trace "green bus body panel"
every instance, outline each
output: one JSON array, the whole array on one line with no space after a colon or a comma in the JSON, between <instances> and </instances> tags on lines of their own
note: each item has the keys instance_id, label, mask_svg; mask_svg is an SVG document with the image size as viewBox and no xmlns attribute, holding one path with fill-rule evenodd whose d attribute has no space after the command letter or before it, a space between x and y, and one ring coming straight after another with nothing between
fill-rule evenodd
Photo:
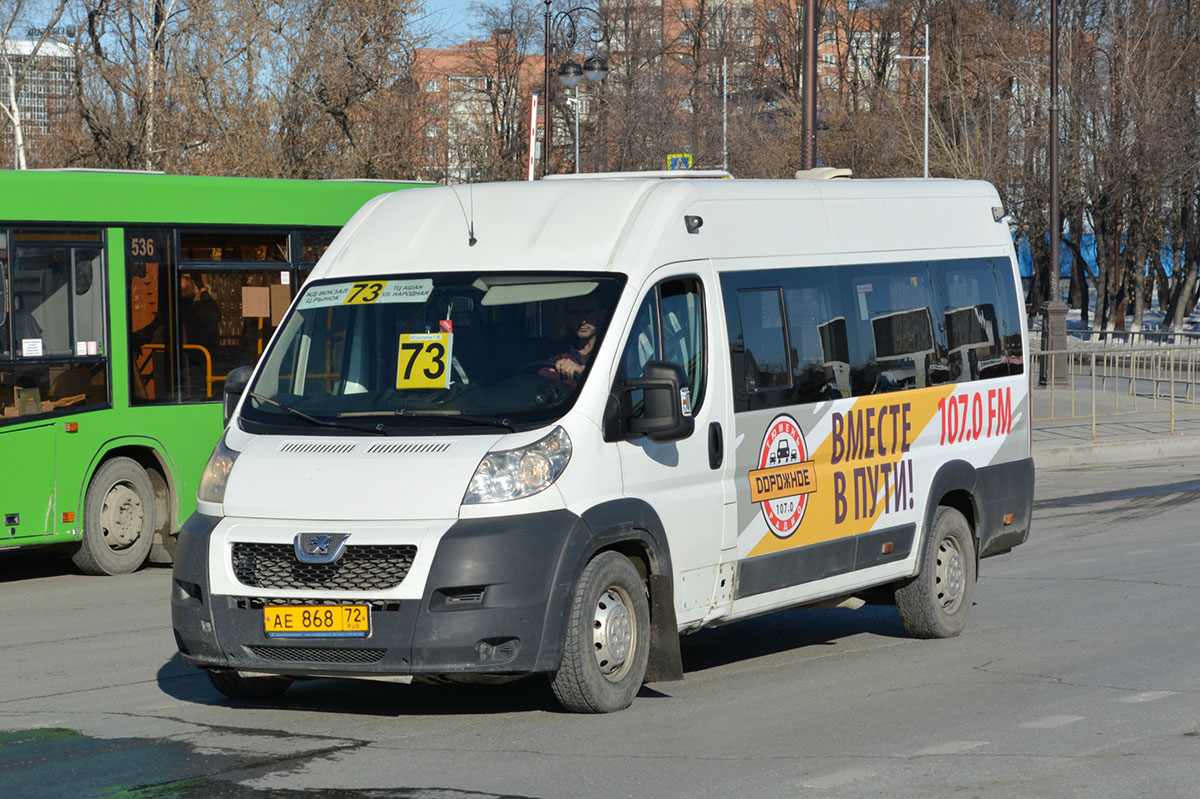
<instances>
[{"instance_id":1,"label":"green bus body panel","mask_svg":"<svg viewBox=\"0 0 1200 799\"><path fill-rule=\"evenodd\" d=\"M0 523L10 514L18 514L19 524L0 527L0 548L79 541L83 529L86 489L93 474L108 457L123 453L161 467L174 503L168 529L175 532L195 509L195 497L205 464L222 431L222 402L130 406L125 253L125 227L150 224L174 227L193 225L279 227L334 227L343 225L365 202L380 194L429 184L392 182L307 181L76 171L0 171L0 225L47 224L106 228L108 327L104 344L109 361L110 406L77 412L61 411L24 422L0 424ZM77 432L66 432L67 421L78 424ZM64 521L64 514L74 514L74 521Z\"/></svg>"},{"instance_id":2,"label":"green bus body panel","mask_svg":"<svg viewBox=\"0 0 1200 799\"><path fill-rule=\"evenodd\" d=\"M427 184L377 181L303 181L272 179L187 176L130 173L71 171L0 171L0 220L37 222L50 221L127 225L132 224L306 226L341 225L368 200L380 194Z\"/></svg>"},{"instance_id":3,"label":"green bus body panel","mask_svg":"<svg viewBox=\"0 0 1200 799\"><path fill-rule=\"evenodd\" d=\"M0 530L0 545L38 543L29 539L53 533L55 506L55 493L48 490L54 484L56 452L55 443L55 423L44 420L15 429L7 427L0 428L0 475L0 522L6 522L4 517L15 514L20 518L17 524L5 524Z\"/></svg>"},{"instance_id":4,"label":"green bus body panel","mask_svg":"<svg viewBox=\"0 0 1200 799\"><path fill-rule=\"evenodd\" d=\"M110 409L65 415L20 428L0 427L0 451L14 457L13 463L19 465L0 485L0 513L20 513L20 525L0 529L0 546L44 544L77 541L82 528L86 488L94 472L108 456L137 449L143 457L149 453L160 464L177 502L169 528L175 531L195 509L195 496L203 468L222 430L221 405L208 403L204 404L134 408L120 412ZM78 423L78 432L65 433L66 421ZM74 521L63 521L64 513L75 513Z\"/></svg>"}]
</instances>

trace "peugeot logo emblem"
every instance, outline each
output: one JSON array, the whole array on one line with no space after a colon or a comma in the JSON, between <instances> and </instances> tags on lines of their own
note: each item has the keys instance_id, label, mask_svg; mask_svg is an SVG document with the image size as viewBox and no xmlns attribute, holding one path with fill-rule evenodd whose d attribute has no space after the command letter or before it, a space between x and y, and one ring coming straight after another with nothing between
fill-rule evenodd
<instances>
[{"instance_id":1,"label":"peugeot logo emblem","mask_svg":"<svg viewBox=\"0 0 1200 799\"><path fill-rule=\"evenodd\" d=\"M336 562L343 554L349 534L339 533L323 533L307 532L296 534L294 541L295 554L298 560L303 563L326 564Z\"/></svg>"}]
</instances>

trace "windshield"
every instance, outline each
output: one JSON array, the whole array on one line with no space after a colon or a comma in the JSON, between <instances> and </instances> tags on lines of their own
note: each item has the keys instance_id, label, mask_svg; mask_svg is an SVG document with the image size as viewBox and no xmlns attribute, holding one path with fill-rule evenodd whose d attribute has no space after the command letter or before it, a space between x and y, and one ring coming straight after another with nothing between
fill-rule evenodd
<instances>
[{"instance_id":1,"label":"windshield","mask_svg":"<svg viewBox=\"0 0 1200 799\"><path fill-rule=\"evenodd\" d=\"M588 374L588 365L606 330L625 277L593 273L550 274L499 273L447 273L314 282L306 285L279 335L265 355L265 361L242 406L243 427L252 432L270 432L276 428L321 435L348 431L374 434L490 432L542 426L568 411Z\"/></svg>"}]
</instances>

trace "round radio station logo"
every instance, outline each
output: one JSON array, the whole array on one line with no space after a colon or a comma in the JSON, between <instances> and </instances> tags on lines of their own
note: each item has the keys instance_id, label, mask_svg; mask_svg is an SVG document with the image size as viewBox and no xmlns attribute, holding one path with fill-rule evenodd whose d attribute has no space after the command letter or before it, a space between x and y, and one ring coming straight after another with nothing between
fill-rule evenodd
<instances>
[{"instance_id":1,"label":"round radio station logo","mask_svg":"<svg viewBox=\"0 0 1200 799\"><path fill-rule=\"evenodd\" d=\"M758 468L749 472L752 502L760 503L763 516L771 532L779 538L790 538L803 519L809 494L816 490L816 473L800 426L790 414L780 414L773 419L768 426L761 445Z\"/></svg>"}]
</instances>

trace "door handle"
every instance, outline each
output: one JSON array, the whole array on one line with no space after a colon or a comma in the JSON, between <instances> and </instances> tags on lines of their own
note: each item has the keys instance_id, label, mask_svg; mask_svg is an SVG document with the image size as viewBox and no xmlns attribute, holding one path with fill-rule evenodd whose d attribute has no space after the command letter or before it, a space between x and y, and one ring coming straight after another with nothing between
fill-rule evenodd
<instances>
[{"instance_id":1,"label":"door handle","mask_svg":"<svg viewBox=\"0 0 1200 799\"><path fill-rule=\"evenodd\" d=\"M709 427L708 436L709 449L708 449L710 469L715 470L721 468L723 461L723 435L721 426L719 422L712 422Z\"/></svg>"}]
</instances>

